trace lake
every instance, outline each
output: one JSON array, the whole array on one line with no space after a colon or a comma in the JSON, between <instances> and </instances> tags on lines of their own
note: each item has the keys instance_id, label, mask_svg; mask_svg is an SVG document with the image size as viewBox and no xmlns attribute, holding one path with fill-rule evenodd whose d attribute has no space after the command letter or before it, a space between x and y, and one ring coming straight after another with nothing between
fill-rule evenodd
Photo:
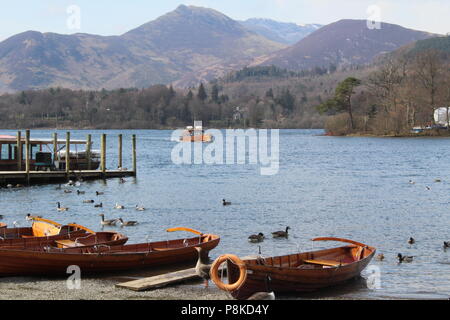
<instances>
[{"instance_id":1,"label":"lake","mask_svg":"<svg viewBox=\"0 0 450 320\"><path fill-rule=\"evenodd\" d=\"M365 299L417 298L446 299L450 296L450 249L446 253L442 247L443 241L450 241L450 169L450 139L424 138L326 137L321 130L280 130L280 165L278 174L270 176L260 175L260 165L205 165L176 165L171 160L172 149L177 143L171 140L172 131L144 130L114 131L80 131L72 131L72 139L84 139L88 133L93 134L94 149L99 149L100 133L107 133L108 149L107 168L117 168L117 134L122 133L124 137L124 167L131 168L131 135L136 133L138 141L138 176L120 184L118 179L83 182L77 189L86 191L86 195L67 194L51 185L14 189L0 189L1 211L5 222L11 226L15 220L21 227L29 224L24 218L27 212L64 223L76 222L97 230L101 229L99 213L104 213L107 219L122 217L126 220L136 220L141 223L137 227L113 228L128 235L131 243L185 237L186 233L168 234L164 229L181 226L218 234L222 237L221 244L210 255L214 257L222 253L232 253L243 256L258 253L258 246L247 241L249 235L261 232L268 237L261 244L262 254L266 256L309 250L313 247L311 237L332 236L348 238L373 246L386 257L383 262L373 261L371 265L379 268L382 287L373 291L360 281L344 287L322 293L322 297ZM269 238L271 232L285 229L286 225L291 227L289 239L277 240ZM397 264L397 253L416 256L412 263ZM32 130L32 138L50 138L52 131ZM81 202L89 198L103 203L103 210ZM64 213L56 212L57 201L71 210ZM330 247L337 243L315 243L313 248ZM124 205L126 210L114 210L115 202ZM407 242L410 236L416 238L416 245L409 246ZM136 204L147 207L143 213L134 209ZM222 198L232 202L231 206L223 207ZM96 196L95 191L105 192L103 196ZM64 137L64 131L59 131L59 137ZM16 134L6 130L1 133Z\"/></svg>"}]
</instances>

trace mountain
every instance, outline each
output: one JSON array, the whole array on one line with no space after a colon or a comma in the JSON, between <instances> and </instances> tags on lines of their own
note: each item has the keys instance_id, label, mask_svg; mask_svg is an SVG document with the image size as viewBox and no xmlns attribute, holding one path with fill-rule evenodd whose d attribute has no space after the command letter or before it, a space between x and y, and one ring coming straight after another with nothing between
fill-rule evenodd
<instances>
[{"instance_id":1,"label":"mountain","mask_svg":"<svg viewBox=\"0 0 450 320\"><path fill-rule=\"evenodd\" d=\"M315 67L329 67L330 65L341 66L366 64L372 62L375 57L381 54L393 51L409 43L437 36L430 33L408 29L400 26L386 23L381 23L381 29L368 29L366 20L340 20L340 21L330 24L319 29L292 46L269 55L257 59L252 65L272 65L293 70L309 69Z\"/></svg>"},{"instance_id":2,"label":"mountain","mask_svg":"<svg viewBox=\"0 0 450 320\"><path fill-rule=\"evenodd\" d=\"M304 38L308 35L322 27L322 25L316 24L310 24L300 25L293 23L287 23L275 21L270 19L253 18L245 21L239 22L248 29L273 41L281 43L288 45L292 45Z\"/></svg>"},{"instance_id":3,"label":"mountain","mask_svg":"<svg viewBox=\"0 0 450 320\"><path fill-rule=\"evenodd\" d=\"M45 88L51 86L59 86L76 89L108 89L124 87L145 87L159 83L173 83L182 87L223 75L233 69L245 66L255 57L268 54L282 49L284 45L277 43L248 30L238 22L212 9L181 5L175 10L153 21L143 25L120 36L101 36L86 34L63 35L30 31L19 34L0 43L0 90L7 91Z\"/></svg>"}]
</instances>

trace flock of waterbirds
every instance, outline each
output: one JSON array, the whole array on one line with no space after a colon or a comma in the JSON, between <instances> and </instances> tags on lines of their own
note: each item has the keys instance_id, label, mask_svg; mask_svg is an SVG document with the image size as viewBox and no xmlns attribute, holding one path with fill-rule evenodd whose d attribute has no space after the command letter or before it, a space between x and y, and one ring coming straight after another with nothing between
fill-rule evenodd
<instances>
[{"instance_id":1,"label":"flock of waterbirds","mask_svg":"<svg viewBox=\"0 0 450 320\"><path fill-rule=\"evenodd\" d=\"M105 215L102 213L98 215L101 217L100 224L103 226L115 226L119 224L121 227L128 226L135 226L140 223L137 221L124 221L121 217L114 219L105 219ZM69 188L74 187L82 187L82 181L73 181L71 180L63 186L61 183L55 190L63 190L63 192L67 194L76 193L78 196L87 194L86 192L78 189L75 192ZM93 199L87 199L82 201L82 203L87 204L94 204L94 208L104 208L103 202L97 202ZM64 212L69 210L69 207L62 206L60 202L57 202L57 208L56 208L58 212ZM113 208L119 210L125 209L125 206L120 204L116 202ZM146 211L146 208L142 206L137 205L133 208L137 211ZM95 191L95 196L98 197L104 195L104 192L99 191ZM124 183L127 181L123 178L119 178L119 183Z\"/></svg>"}]
</instances>

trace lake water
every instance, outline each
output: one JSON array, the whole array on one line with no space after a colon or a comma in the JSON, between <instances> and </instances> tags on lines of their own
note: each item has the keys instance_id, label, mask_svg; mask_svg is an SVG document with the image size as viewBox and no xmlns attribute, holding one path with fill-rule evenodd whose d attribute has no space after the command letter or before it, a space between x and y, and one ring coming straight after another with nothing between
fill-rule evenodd
<instances>
[{"instance_id":1,"label":"lake water","mask_svg":"<svg viewBox=\"0 0 450 320\"><path fill-rule=\"evenodd\" d=\"M171 162L171 150L177 144L170 139L172 131L135 130L119 132L124 135L124 167L131 167L131 133L138 136L138 177L121 184L118 179L84 182L78 189L86 191L85 195L67 194L55 189L55 185L34 186L29 188L0 190L1 214L5 216L3 221L11 225L15 221L24 226L28 224L24 218L27 212L64 223L76 222L97 230L101 228L99 213L105 213L107 219L122 217L126 220L137 220L141 223L137 227L112 228L128 234L131 243L185 237L185 233L167 234L165 228L181 226L218 234L222 237L221 244L210 255L214 257L222 253L234 253L242 256L257 253L258 246L247 242L247 236L261 231L268 236L261 245L263 255L277 255L312 249L311 237L332 236L348 238L373 246L386 257L384 262L373 261L371 265L380 268L381 288L376 290L369 289L360 281L334 290L321 293L322 297L366 299L415 298L447 299L450 295L450 250L444 252L442 242L450 240L450 169L450 139L428 138L325 137L320 130L280 130L280 172L273 176L262 176L257 165L176 165ZM116 168L117 131L72 131L72 139L84 139L87 133L93 133L94 149L99 147L100 133L108 133L108 168ZM272 231L284 230L287 225L291 227L289 240L273 240L269 236ZM398 252L415 256L414 262L398 264L396 258ZM32 137L51 138L51 131L32 131ZM103 210L81 202L88 198L104 204ZM57 200L71 209L63 214L56 211ZM136 204L145 206L148 211L140 212L133 209ZM232 202L232 206L224 207L220 201L224 198ZM124 210L113 209L115 202L128 207ZM412 235L417 243L410 247L406 242ZM105 195L96 197L95 191L103 191ZM438 177L442 182L434 182ZM326 243L330 247L336 243Z\"/></svg>"}]
</instances>

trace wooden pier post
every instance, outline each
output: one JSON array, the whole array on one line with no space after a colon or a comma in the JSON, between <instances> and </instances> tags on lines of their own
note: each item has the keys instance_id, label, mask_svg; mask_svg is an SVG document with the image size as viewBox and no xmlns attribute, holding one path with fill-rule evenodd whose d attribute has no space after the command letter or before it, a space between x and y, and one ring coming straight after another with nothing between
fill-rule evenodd
<instances>
[{"instance_id":1,"label":"wooden pier post","mask_svg":"<svg viewBox=\"0 0 450 320\"><path fill-rule=\"evenodd\" d=\"M132 152L133 170L135 177L137 172L137 167L136 150L136 136L134 133L132 136Z\"/></svg>"},{"instance_id":2,"label":"wooden pier post","mask_svg":"<svg viewBox=\"0 0 450 320\"><path fill-rule=\"evenodd\" d=\"M28 128L26 131L26 138L25 142L26 148L26 170L27 183L29 184L30 180L30 131Z\"/></svg>"},{"instance_id":3,"label":"wooden pier post","mask_svg":"<svg viewBox=\"0 0 450 320\"><path fill-rule=\"evenodd\" d=\"M122 134L119 134L118 137L118 166L119 170L122 170Z\"/></svg>"},{"instance_id":4,"label":"wooden pier post","mask_svg":"<svg viewBox=\"0 0 450 320\"><path fill-rule=\"evenodd\" d=\"M91 134L89 134L87 135L86 148L87 166L87 169L90 170L91 170L91 138Z\"/></svg>"},{"instance_id":5,"label":"wooden pier post","mask_svg":"<svg viewBox=\"0 0 450 320\"><path fill-rule=\"evenodd\" d=\"M104 175L106 171L106 134L102 134L101 137L101 170Z\"/></svg>"},{"instance_id":6,"label":"wooden pier post","mask_svg":"<svg viewBox=\"0 0 450 320\"><path fill-rule=\"evenodd\" d=\"M66 148L65 163L66 169L67 179L69 179L70 171L70 132L66 132Z\"/></svg>"},{"instance_id":7,"label":"wooden pier post","mask_svg":"<svg viewBox=\"0 0 450 320\"><path fill-rule=\"evenodd\" d=\"M54 163L58 160L57 157L58 152L58 148L57 133L55 133L57 132L53 133L53 163Z\"/></svg>"},{"instance_id":8,"label":"wooden pier post","mask_svg":"<svg viewBox=\"0 0 450 320\"><path fill-rule=\"evenodd\" d=\"M17 148L16 155L17 165L17 169L18 171L22 171L22 146L21 135L21 131L18 131L17 134Z\"/></svg>"}]
</instances>

